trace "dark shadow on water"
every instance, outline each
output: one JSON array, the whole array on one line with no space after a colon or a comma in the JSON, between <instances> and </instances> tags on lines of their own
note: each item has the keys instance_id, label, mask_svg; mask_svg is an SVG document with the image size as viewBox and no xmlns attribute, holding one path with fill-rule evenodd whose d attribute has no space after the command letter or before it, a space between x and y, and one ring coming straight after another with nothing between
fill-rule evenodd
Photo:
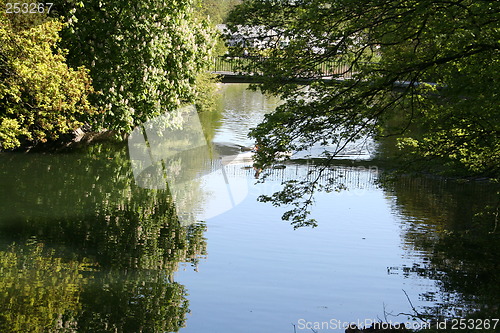
<instances>
[{"instance_id":1,"label":"dark shadow on water","mask_svg":"<svg viewBox=\"0 0 500 333\"><path fill-rule=\"evenodd\" d=\"M385 191L395 199L394 211L403 217L402 237L409 254L417 252L425 259L423 264L410 267L389 267L389 273L425 277L436 281L439 288L439 294L427 293L420 297L431 300L442 300L433 306L421 310L439 320L452 317L471 316L477 318L498 318L500 314L498 294L500 296L500 278L497 272L500 271L500 231L498 227L498 212L500 200L500 188L498 183L466 181L457 181L442 179L403 176L384 184Z\"/></svg>"}]
</instances>

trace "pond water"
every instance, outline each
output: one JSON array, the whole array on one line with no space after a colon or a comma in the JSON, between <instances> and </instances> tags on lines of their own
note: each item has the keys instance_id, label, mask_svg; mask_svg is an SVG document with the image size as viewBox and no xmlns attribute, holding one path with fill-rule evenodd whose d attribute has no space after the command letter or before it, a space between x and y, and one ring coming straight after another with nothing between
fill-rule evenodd
<instances>
[{"instance_id":1,"label":"pond water","mask_svg":"<svg viewBox=\"0 0 500 333\"><path fill-rule=\"evenodd\" d=\"M174 200L166 189L140 187L127 146L122 144L100 143L63 153L28 154L0 153L0 327L2 332L48 331L131 332L288 332L300 331L343 332L345 323L385 320L419 326L421 322L403 315L428 312L438 316L457 315L476 310L483 316L498 317L498 232L495 217L498 212L498 186L485 181L470 182L403 176L388 180L379 168L366 162L375 147L374 143L350 149L340 164L327 171L348 189L339 192L318 193L311 215L319 222L316 228L294 228L280 217L287 209L256 201L259 195L277 192L282 181L305 177L314 166L293 161L273 171L264 183L257 184L248 155L241 155L240 147L253 145L245 134L279 104L278 100L246 89L247 85L221 85L221 97L217 112L201 116L205 137L210 140L208 154L189 154L161 165L171 175L180 169L190 169L198 179L181 188L170 185ZM360 165L345 159L354 157L366 161Z\"/></svg>"}]
</instances>

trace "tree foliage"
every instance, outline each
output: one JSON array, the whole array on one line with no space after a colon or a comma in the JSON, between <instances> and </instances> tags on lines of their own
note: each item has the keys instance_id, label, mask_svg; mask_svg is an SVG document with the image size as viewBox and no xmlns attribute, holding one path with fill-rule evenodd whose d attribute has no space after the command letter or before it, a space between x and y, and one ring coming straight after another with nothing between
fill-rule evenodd
<instances>
[{"instance_id":1,"label":"tree foliage","mask_svg":"<svg viewBox=\"0 0 500 333\"><path fill-rule=\"evenodd\" d=\"M194 12L193 0L170 1L126 2L114 0L104 2L96 0L84 2L68 1L57 9L65 15L69 23L69 28L64 32L63 43L69 50L68 59L72 65L89 67L95 89L101 93L92 101L104 110L101 114L89 118L88 122L96 129L104 128L121 132L128 132L135 126L164 112L174 110L183 103L192 102L196 94L195 81L197 74L205 70L213 44L213 37L206 22L197 18Z\"/></svg>"},{"instance_id":2,"label":"tree foliage","mask_svg":"<svg viewBox=\"0 0 500 333\"><path fill-rule=\"evenodd\" d=\"M278 152L306 150L314 145L337 146L337 153L350 141L368 135L383 137L396 136L404 157L426 162L420 166L430 166L432 161L443 169L470 175L498 175L500 171L500 113L498 108L499 86L495 84L500 67L500 3L496 1L453 0L393 1L386 0L356 1L347 0L333 1L326 0L276 1L250 0L235 8L229 19L235 31L238 25L252 26L261 31L266 46L264 51L254 50L268 56L253 64L258 69L251 69L264 79L262 90L280 95L287 101L250 133L260 145L256 163L264 167L273 164ZM296 202L301 196L292 184L279 195L261 198L276 204ZM296 226L303 225L310 200L306 200L306 205L299 210L284 217L293 220ZM325 80L324 65L343 64ZM306 90L292 81L300 78L311 82ZM308 187L301 183L299 191L307 194ZM324 153L328 161L335 157L335 153Z\"/></svg>"},{"instance_id":3,"label":"tree foliage","mask_svg":"<svg viewBox=\"0 0 500 333\"><path fill-rule=\"evenodd\" d=\"M138 3L90 1L84 2L66 0L55 4L48 18L48 14L0 14L0 143L4 149L15 148L27 141L35 143L56 139L62 134L68 133L84 124L95 130L107 129L126 134L135 126L166 111L172 111L184 103L198 102L203 92L196 89L206 81L198 79L210 62L210 57L214 43L214 36L206 21L195 10L195 2L191 0ZM75 70L66 64L66 58L71 66L79 69Z\"/></svg>"},{"instance_id":4,"label":"tree foliage","mask_svg":"<svg viewBox=\"0 0 500 333\"><path fill-rule=\"evenodd\" d=\"M79 127L84 116L92 114L95 110L89 103L88 97L93 91L88 71L81 67L73 69L68 66L65 59L65 51L57 46L60 39L58 32L62 29L62 23L55 19L49 19L43 14L6 14L3 10L0 14L0 148L7 149L16 148L26 141L33 143L44 142L50 139L57 139L60 135L68 133ZM4 9L6 3L0 1Z\"/></svg>"},{"instance_id":5,"label":"tree foliage","mask_svg":"<svg viewBox=\"0 0 500 333\"><path fill-rule=\"evenodd\" d=\"M225 22L227 15L232 8L237 5L241 3L241 0L200 0L198 5L200 13L208 17L212 23L216 24L220 24Z\"/></svg>"}]
</instances>

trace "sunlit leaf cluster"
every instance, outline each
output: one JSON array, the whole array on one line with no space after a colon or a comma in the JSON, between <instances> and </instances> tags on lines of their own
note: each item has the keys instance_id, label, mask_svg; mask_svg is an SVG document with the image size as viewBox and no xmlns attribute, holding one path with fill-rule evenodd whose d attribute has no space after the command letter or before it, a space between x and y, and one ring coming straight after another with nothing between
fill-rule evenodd
<instances>
[{"instance_id":1,"label":"sunlit leaf cluster","mask_svg":"<svg viewBox=\"0 0 500 333\"><path fill-rule=\"evenodd\" d=\"M82 67L75 69L69 67L66 62L65 53L58 45L60 41L59 33L63 26L60 21L37 14L29 15L7 14L3 10L0 14L0 149L11 149L27 143L33 144L58 139L61 135L70 133L81 125L84 118L88 117L96 111L87 98L93 91L88 71ZM2 0L0 4L5 7Z\"/></svg>"}]
</instances>

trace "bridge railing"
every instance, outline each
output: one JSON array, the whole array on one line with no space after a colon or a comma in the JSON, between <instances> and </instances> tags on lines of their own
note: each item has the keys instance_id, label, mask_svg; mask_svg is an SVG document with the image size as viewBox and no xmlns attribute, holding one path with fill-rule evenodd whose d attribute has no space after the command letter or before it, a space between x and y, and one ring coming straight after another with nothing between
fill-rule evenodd
<instances>
[{"instance_id":1,"label":"bridge railing","mask_svg":"<svg viewBox=\"0 0 500 333\"><path fill-rule=\"evenodd\" d=\"M267 58L263 57L253 56L241 57L237 57L220 56L215 58L214 59L213 72L224 72L237 73L241 72L241 68L244 67L251 73L257 73L258 65Z\"/></svg>"},{"instance_id":2,"label":"bridge railing","mask_svg":"<svg viewBox=\"0 0 500 333\"><path fill-rule=\"evenodd\" d=\"M325 185L329 184L333 178L336 184L343 184L349 189L373 189L378 188L377 181L379 177L379 172L378 168L374 166L370 167L366 167L332 166L319 174L319 169L312 165L308 166L304 165L291 164L287 164L285 169L267 169L263 171L267 175L267 180L280 182L294 180L306 180L310 181L317 180L318 184ZM255 174L255 170L251 167L245 168L237 164L223 166L217 162L212 165L213 170L217 170L224 166L227 175L254 178Z\"/></svg>"},{"instance_id":3,"label":"bridge railing","mask_svg":"<svg viewBox=\"0 0 500 333\"><path fill-rule=\"evenodd\" d=\"M263 62L273 62L272 58L257 56L229 57L228 56L220 56L213 59L212 72L230 75L235 75L239 74L244 75L255 75L261 74L260 67ZM302 73L296 76L305 78L316 77L334 77L332 76L347 78L351 78L355 71L348 64L333 60L328 60L313 64L309 64L306 68L302 68ZM245 72L242 72L242 68L244 68Z\"/></svg>"}]
</instances>

